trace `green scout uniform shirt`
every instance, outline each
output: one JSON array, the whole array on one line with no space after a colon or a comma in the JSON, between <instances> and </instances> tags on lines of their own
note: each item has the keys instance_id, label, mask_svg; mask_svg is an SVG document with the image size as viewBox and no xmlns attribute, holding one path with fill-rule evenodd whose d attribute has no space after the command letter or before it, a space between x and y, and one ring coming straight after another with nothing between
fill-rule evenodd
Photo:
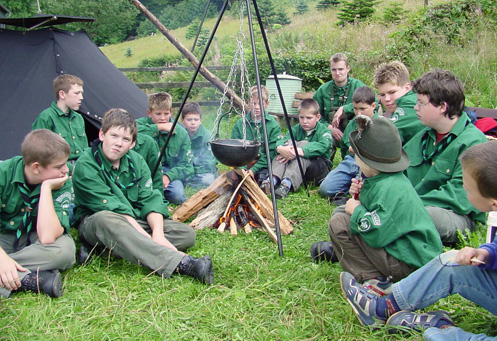
<instances>
[{"instance_id":1,"label":"green scout uniform shirt","mask_svg":"<svg viewBox=\"0 0 497 341\"><path fill-rule=\"evenodd\" d=\"M259 140L261 144L259 151L259 160L252 166L251 170L255 173L263 169L269 168L268 166L264 143L265 139L261 122L255 123L252 118L251 113L246 116L248 123L246 121L246 134L245 139L250 141ZM281 133L281 127L274 118L265 110L264 115L268 138L268 142L270 153L270 159L273 160L276 156L276 143L280 137ZM243 119L239 119L235 124L232 131L231 136L232 139L244 139L243 132Z\"/></svg>"},{"instance_id":2,"label":"green scout uniform shirt","mask_svg":"<svg viewBox=\"0 0 497 341\"><path fill-rule=\"evenodd\" d=\"M320 121L327 126L331 123L335 112L340 106L344 106L344 112L350 119L354 114L352 102L352 96L355 90L360 87L365 86L365 84L359 80L349 77L348 82L349 87L347 92L347 85L341 88L336 87L334 80L325 83L318 88L313 97L318 102L320 109L321 119ZM333 103L331 103L331 96L333 85L335 87Z\"/></svg>"},{"instance_id":3,"label":"green scout uniform shirt","mask_svg":"<svg viewBox=\"0 0 497 341\"><path fill-rule=\"evenodd\" d=\"M160 152L157 144L154 139L147 135L139 133L137 137L136 143L133 150L141 155L145 160L149 168L150 172L152 172L157 163ZM153 178L153 185L155 189L163 190L162 173L162 167L159 166Z\"/></svg>"},{"instance_id":4,"label":"green scout uniform shirt","mask_svg":"<svg viewBox=\"0 0 497 341\"><path fill-rule=\"evenodd\" d=\"M353 212L350 225L351 233L360 235L368 245L374 248L384 248L387 253L408 265L415 268L420 268L442 252L442 246L439 235L429 215L409 181L401 171L396 173L380 173L373 177L364 179L360 195L360 204Z\"/></svg>"},{"instance_id":5,"label":"green scout uniform shirt","mask_svg":"<svg viewBox=\"0 0 497 341\"><path fill-rule=\"evenodd\" d=\"M193 156L194 175L209 173L217 173L217 161L213 156L209 142L211 133L202 125L200 125L196 133L191 139L191 148Z\"/></svg>"},{"instance_id":6,"label":"green scout uniform shirt","mask_svg":"<svg viewBox=\"0 0 497 341\"><path fill-rule=\"evenodd\" d=\"M403 145L404 145L415 135L425 127L418 118L414 107L416 104L417 96L414 92L410 91L404 95L396 100L397 107L395 111L391 117L391 121L397 126Z\"/></svg>"},{"instance_id":7,"label":"green scout uniform shirt","mask_svg":"<svg viewBox=\"0 0 497 341\"><path fill-rule=\"evenodd\" d=\"M341 151L342 159L342 161L345 157L345 156L350 154L349 149L350 145L349 136L351 132L357 130L357 122L355 116L354 119L349 122L346 127L343 133L343 135L339 143L339 147ZM380 116L376 113L374 113L373 118L377 118Z\"/></svg>"},{"instance_id":8,"label":"green scout uniform shirt","mask_svg":"<svg viewBox=\"0 0 497 341\"><path fill-rule=\"evenodd\" d=\"M39 129L47 129L52 131L63 137L70 146L71 153L68 160L76 160L88 146L88 142L85 130L85 125L83 117L71 108L67 114L58 107L56 102L52 102L51 107L46 109L40 113L32 125L32 130Z\"/></svg>"},{"instance_id":9,"label":"green scout uniform shirt","mask_svg":"<svg viewBox=\"0 0 497 341\"><path fill-rule=\"evenodd\" d=\"M102 167L98 164L90 148L86 150L76 163L73 179L73 184L75 195L75 222L79 221L82 217L106 210L121 214L126 214L136 219L145 220L149 212L157 212L167 218L169 215L167 205L163 200L162 192L153 188L150 171L142 156L132 150L127 153L134 167L135 176L132 171L127 156L122 156L119 169L115 169L104 155L100 143L97 152L102 162ZM129 188L123 189L116 184L114 180L127 187L134 180L138 180L138 184L135 184Z\"/></svg>"},{"instance_id":10,"label":"green scout uniform shirt","mask_svg":"<svg viewBox=\"0 0 497 341\"><path fill-rule=\"evenodd\" d=\"M0 162L0 233L15 233L20 226L25 212L26 206L21 195L19 188L19 184L27 185L24 174L24 163L21 156L16 157ZM70 226L68 210L71 203L72 193L72 184L69 178L61 189L52 192L54 208L58 218L63 228L68 232ZM32 231L36 231L36 226L38 211L38 204L36 204L31 213L32 220L33 224ZM30 197L32 197L40 194L41 184L39 184L31 190Z\"/></svg>"},{"instance_id":11,"label":"green scout uniform shirt","mask_svg":"<svg viewBox=\"0 0 497 341\"><path fill-rule=\"evenodd\" d=\"M186 129L179 125L176 125L173 135L172 135L162 159L162 166L170 169L163 174L168 176L171 181L178 180L182 181L193 176L194 172L192 162L191 142ZM153 123L152 119L148 117L143 117L136 120L138 125L138 132L151 136L157 143L160 150L164 145L169 133L159 131L157 125Z\"/></svg>"},{"instance_id":12,"label":"green scout uniform shirt","mask_svg":"<svg viewBox=\"0 0 497 341\"><path fill-rule=\"evenodd\" d=\"M439 145L452 134L455 138L446 148L429 160L424 160L422 146L423 135L427 137L426 151L429 156L435 149L436 143L435 130L427 127L410 140L404 147L411 161L406 173L425 206L434 206L450 210L461 215L469 215L473 220L485 223L485 214L475 209L467 199L466 193L463 187L462 170L459 158L467 148L487 141L483 133L470 123L467 114L463 113L451 131L440 141Z\"/></svg>"},{"instance_id":13,"label":"green scout uniform shirt","mask_svg":"<svg viewBox=\"0 0 497 341\"><path fill-rule=\"evenodd\" d=\"M308 141L310 142L301 148L304 153L304 157L308 159L319 157L329 158L332 144L332 138L331 133L327 126L319 122L318 122L314 130L308 136L306 131L298 124L292 127L293 136L296 142L301 141ZM290 133L288 131L284 138L280 140L276 143L276 147L283 145L286 143L291 143Z\"/></svg>"}]
</instances>

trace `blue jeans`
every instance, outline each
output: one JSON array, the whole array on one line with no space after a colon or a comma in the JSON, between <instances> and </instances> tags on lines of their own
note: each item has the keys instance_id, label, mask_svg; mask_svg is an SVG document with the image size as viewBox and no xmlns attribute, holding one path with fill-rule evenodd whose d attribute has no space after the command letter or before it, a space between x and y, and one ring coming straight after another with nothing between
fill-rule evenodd
<instances>
[{"instance_id":1,"label":"blue jeans","mask_svg":"<svg viewBox=\"0 0 497 341\"><path fill-rule=\"evenodd\" d=\"M459 294L466 299L479 305L497 316L497 270L484 270L474 266L460 266L455 261L456 251L451 251L438 256L421 268L417 270L407 277L392 286L393 294L399 306L403 310L413 311L428 307L442 298L455 294ZM458 328L452 328L448 331L430 328L425 331L425 337L430 340L441 339L446 333L451 332L449 340L456 340L456 335L461 336L460 340L470 340L465 336L472 335Z\"/></svg>"},{"instance_id":2,"label":"blue jeans","mask_svg":"<svg viewBox=\"0 0 497 341\"><path fill-rule=\"evenodd\" d=\"M328 174L321 184L319 188L319 194L324 197L329 197L333 198L340 193L348 193L351 184L351 180L356 177L359 173L359 168L356 164L354 156L346 155L344 159L339 164L339 165Z\"/></svg>"},{"instance_id":3,"label":"blue jeans","mask_svg":"<svg viewBox=\"0 0 497 341\"><path fill-rule=\"evenodd\" d=\"M448 340L455 341L470 341L497 340L497 337L489 337L484 334L479 334L477 335L466 332L460 328L456 327L449 327L444 329L440 329L433 327L427 329L424 334L425 339L431 341L444 341Z\"/></svg>"},{"instance_id":4,"label":"blue jeans","mask_svg":"<svg viewBox=\"0 0 497 341\"><path fill-rule=\"evenodd\" d=\"M187 198L186 197L183 182L180 180L175 180L170 182L168 186L164 189L164 196L166 200L173 204L180 205L184 202L185 202ZM168 168L163 166L163 170L164 174L170 169Z\"/></svg>"}]
</instances>

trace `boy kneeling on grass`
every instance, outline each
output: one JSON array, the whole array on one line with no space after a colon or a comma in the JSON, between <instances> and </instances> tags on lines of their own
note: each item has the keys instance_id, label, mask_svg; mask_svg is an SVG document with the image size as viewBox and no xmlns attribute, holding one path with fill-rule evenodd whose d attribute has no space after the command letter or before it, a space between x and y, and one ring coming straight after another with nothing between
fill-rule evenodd
<instances>
[{"instance_id":1,"label":"boy kneeling on grass","mask_svg":"<svg viewBox=\"0 0 497 341\"><path fill-rule=\"evenodd\" d=\"M398 130L390 120L381 117L372 119L366 116L360 115L356 118L358 127L356 131L351 132L349 138L357 163L363 176L362 187L357 194L358 180L354 179L350 192L359 195L358 199L350 198L343 209L342 205L334 211L329 223L329 231L331 243L342 268L351 273L361 282L372 290L382 293L390 293L392 283L400 280L430 261L434 257L442 252L442 245L435 226L411 184L403 172L409 165L409 158L402 148Z\"/></svg>"},{"instance_id":2,"label":"boy kneeling on grass","mask_svg":"<svg viewBox=\"0 0 497 341\"><path fill-rule=\"evenodd\" d=\"M297 146L297 151L295 151L290 136L290 132L287 133L284 138L276 143L276 151L278 155L273 159L272 164L273 176L272 180L275 186L280 186L275 190L275 195L277 199L285 198L292 188L295 192L303 182L296 156L299 156L303 171L305 175L311 166L315 165L317 171L314 179L308 179L312 181L317 181L324 178L328 172L329 159L332 143L332 136L326 125L319 122L321 117L318 103L313 99L305 99L300 102L298 109L299 115L299 123L292 128L293 135ZM269 184L269 178L262 182L261 188L268 194ZM318 163L324 163L325 167L320 167Z\"/></svg>"},{"instance_id":3,"label":"boy kneeling on grass","mask_svg":"<svg viewBox=\"0 0 497 341\"><path fill-rule=\"evenodd\" d=\"M161 276L169 278L174 273L187 275L209 284L213 283L212 262L210 256L195 259L182 251L194 245L195 233L191 226L168 219L168 209L159 190L153 188L150 171L143 157L132 150L137 138L137 125L135 119L123 109L111 109L104 116L98 140L94 142L91 149L87 149L79 159L73 176L75 197L75 220L79 227L79 235L82 242L79 255L80 263L84 263L89 248L101 245L107 248L114 254L132 263L144 265Z\"/></svg>"},{"instance_id":4,"label":"boy kneeling on grass","mask_svg":"<svg viewBox=\"0 0 497 341\"><path fill-rule=\"evenodd\" d=\"M392 294L381 297L369 293L367 288L357 282L352 274L345 272L341 273L341 285L344 295L354 310L361 324L376 327L385 323L393 328L406 329L425 330L424 335L427 340L482 340L487 338L482 333L476 336L455 326L448 313L442 310L424 313L414 313L415 310L426 308L441 299L454 294L458 294L497 315L497 239L478 248L466 247L459 251L454 250L440 255L427 264L399 282L392 285ZM462 166L464 187L467 192L467 198L477 209L483 212L497 210L497 180L495 175L497 167L497 140L469 147L460 157Z\"/></svg>"},{"instance_id":5,"label":"boy kneeling on grass","mask_svg":"<svg viewBox=\"0 0 497 341\"><path fill-rule=\"evenodd\" d=\"M59 272L70 268L75 262L75 243L68 233L70 225L68 212L72 196L71 181L68 177L69 170L66 163L70 154L70 146L61 136L46 129L31 131L25 138L21 146L22 156L18 156L0 163L0 297L9 297L12 291L26 291L41 292L53 297L60 297L62 293L62 280Z\"/></svg>"}]
</instances>

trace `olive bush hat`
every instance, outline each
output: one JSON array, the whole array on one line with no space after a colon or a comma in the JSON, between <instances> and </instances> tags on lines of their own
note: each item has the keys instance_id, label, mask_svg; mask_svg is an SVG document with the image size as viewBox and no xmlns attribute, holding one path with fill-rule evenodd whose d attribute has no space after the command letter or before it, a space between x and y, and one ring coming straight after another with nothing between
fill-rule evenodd
<instances>
[{"instance_id":1,"label":"olive bush hat","mask_svg":"<svg viewBox=\"0 0 497 341\"><path fill-rule=\"evenodd\" d=\"M403 171L409 166L410 162L409 158L403 149L399 133L397 128L389 119L382 117L372 119L364 115L358 115L356 118L358 128L350 133L349 140L355 154L367 165L381 172L391 173Z\"/></svg>"}]
</instances>

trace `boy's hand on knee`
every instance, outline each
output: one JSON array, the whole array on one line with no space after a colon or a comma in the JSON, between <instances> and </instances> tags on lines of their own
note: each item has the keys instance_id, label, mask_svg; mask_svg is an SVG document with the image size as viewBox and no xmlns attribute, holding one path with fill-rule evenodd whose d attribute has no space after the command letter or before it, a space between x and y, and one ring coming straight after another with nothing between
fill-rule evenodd
<instances>
[{"instance_id":1,"label":"boy's hand on knee","mask_svg":"<svg viewBox=\"0 0 497 341\"><path fill-rule=\"evenodd\" d=\"M163 187L166 188L170 183L171 182L170 179L167 175L163 175L162 179L163 183Z\"/></svg>"},{"instance_id":2,"label":"boy's hand on knee","mask_svg":"<svg viewBox=\"0 0 497 341\"><path fill-rule=\"evenodd\" d=\"M21 282L17 272L19 271L23 272L27 270L24 268L11 258L4 252L0 250L0 287L4 287L11 291L18 290L21 286Z\"/></svg>"},{"instance_id":3,"label":"boy's hand on knee","mask_svg":"<svg viewBox=\"0 0 497 341\"><path fill-rule=\"evenodd\" d=\"M461 265L470 265L477 266L482 264L487 263L489 255L488 251L484 249L477 249L469 247L465 247L458 252L456 256L456 262Z\"/></svg>"},{"instance_id":4,"label":"boy's hand on knee","mask_svg":"<svg viewBox=\"0 0 497 341\"><path fill-rule=\"evenodd\" d=\"M354 199L350 198L352 199L347 200L345 207L345 212L351 215L352 215L356 207L357 207L362 204L361 203L359 200Z\"/></svg>"}]
</instances>

